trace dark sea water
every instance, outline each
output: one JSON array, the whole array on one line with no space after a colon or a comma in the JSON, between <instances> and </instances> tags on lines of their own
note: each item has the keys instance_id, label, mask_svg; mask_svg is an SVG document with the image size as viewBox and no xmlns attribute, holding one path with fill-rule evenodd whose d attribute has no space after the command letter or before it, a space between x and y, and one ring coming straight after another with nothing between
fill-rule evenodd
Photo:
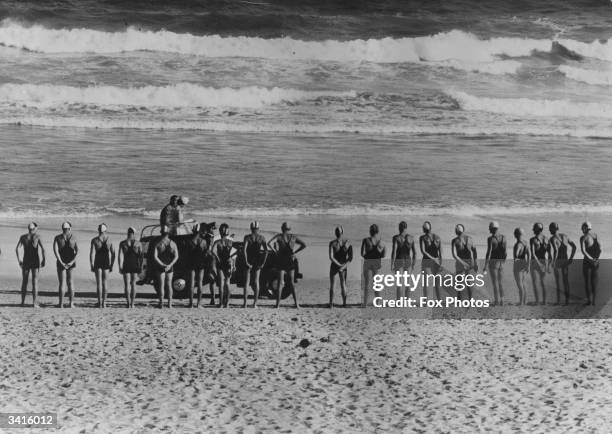
<instances>
[{"instance_id":1,"label":"dark sea water","mask_svg":"<svg viewBox=\"0 0 612 434\"><path fill-rule=\"evenodd\" d=\"M335 214L344 215L410 214L486 215L553 212L610 213L612 114L612 3L608 1L444 1L319 2L219 1L206 2L96 1L0 1L0 145L4 155L0 165L0 213L6 217L121 214L154 215L170 193L183 193L192 199L191 210L201 214L258 215Z\"/></svg>"}]
</instances>

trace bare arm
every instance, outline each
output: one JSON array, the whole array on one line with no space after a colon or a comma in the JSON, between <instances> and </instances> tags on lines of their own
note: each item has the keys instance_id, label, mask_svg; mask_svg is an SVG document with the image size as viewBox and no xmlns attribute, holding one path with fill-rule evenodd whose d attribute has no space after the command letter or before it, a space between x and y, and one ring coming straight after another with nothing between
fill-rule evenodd
<instances>
[{"instance_id":1,"label":"bare arm","mask_svg":"<svg viewBox=\"0 0 612 434\"><path fill-rule=\"evenodd\" d=\"M360 248L360 253L363 258L365 258L366 254L366 239L363 239L362 241L361 250Z\"/></svg>"},{"instance_id":2,"label":"bare arm","mask_svg":"<svg viewBox=\"0 0 612 434\"><path fill-rule=\"evenodd\" d=\"M586 236L582 236L581 239L581 250L585 258L593 261L595 259L589 254L588 254L586 246Z\"/></svg>"},{"instance_id":3,"label":"bare arm","mask_svg":"<svg viewBox=\"0 0 612 434\"><path fill-rule=\"evenodd\" d=\"M15 249L16 254L19 266L21 267L23 264L19 251L20 247L23 247L22 238L20 237Z\"/></svg>"},{"instance_id":4,"label":"bare arm","mask_svg":"<svg viewBox=\"0 0 612 434\"><path fill-rule=\"evenodd\" d=\"M395 261L397 252L397 245L398 243L396 238L394 236L392 243L391 259L392 263Z\"/></svg>"},{"instance_id":5,"label":"bare arm","mask_svg":"<svg viewBox=\"0 0 612 434\"><path fill-rule=\"evenodd\" d=\"M153 257L154 261L161 267L164 268L168 265L162 262L161 261L158 255L158 251L156 247L153 250Z\"/></svg>"},{"instance_id":6,"label":"bare arm","mask_svg":"<svg viewBox=\"0 0 612 434\"><path fill-rule=\"evenodd\" d=\"M112 271L115 261L116 257L116 253L113 244L110 244L110 271Z\"/></svg>"},{"instance_id":7,"label":"bare arm","mask_svg":"<svg viewBox=\"0 0 612 434\"><path fill-rule=\"evenodd\" d=\"M46 253L43 245L41 240L39 239L38 245L40 249L41 253L41 267L44 267L46 264Z\"/></svg>"},{"instance_id":8,"label":"bare arm","mask_svg":"<svg viewBox=\"0 0 612 434\"><path fill-rule=\"evenodd\" d=\"M93 239L91 242L90 249L90 267L92 271L94 270L95 252L95 247Z\"/></svg>"},{"instance_id":9,"label":"bare arm","mask_svg":"<svg viewBox=\"0 0 612 434\"><path fill-rule=\"evenodd\" d=\"M419 241L420 244L420 248L423 258L434 260L437 258L434 258L425 250L424 237L421 237Z\"/></svg>"},{"instance_id":10,"label":"bare arm","mask_svg":"<svg viewBox=\"0 0 612 434\"><path fill-rule=\"evenodd\" d=\"M121 273L123 272L123 265L124 259L122 245L120 242L118 252L118 256L117 263L120 274Z\"/></svg>"},{"instance_id":11,"label":"bare arm","mask_svg":"<svg viewBox=\"0 0 612 434\"><path fill-rule=\"evenodd\" d=\"M294 255L298 253L306 248L306 244L299 238L297 237L296 236L295 241L299 246L297 250L293 252Z\"/></svg>"},{"instance_id":12,"label":"bare arm","mask_svg":"<svg viewBox=\"0 0 612 434\"><path fill-rule=\"evenodd\" d=\"M569 260L570 262L573 261L577 248L576 244L571 240L569 238L567 241L569 246L571 247L571 251Z\"/></svg>"},{"instance_id":13,"label":"bare arm","mask_svg":"<svg viewBox=\"0 0 612 434\"><path fill-rule=\"evenodd\" d=\"M267 245L271 251L277 253L277 251L275 247L276 245L276 240L278 239L279 235L276 235L268 241Z\"/></svg>"},{"instance_id":14,"label":"bare arm","mask_svg":"<svg viewBox=\"0 0 612 434\"><path fill-rule=\"evenodd\" d=\"M61 258L59 252L59 247L57 241L57 239L54 239L53 246L54 255L55 255L57 261L61 264L65 266L65 265L61 260Z\"/></svg>"},{"instance_id":15,"label":"bare arm","mask_svg":"<svg viewBox=\"0 0 612 434\"><path fill-rule=\"evenodd\" d=\"M487 270L489 263L491 254L492 246L492 237L489 237L487 240L487 251L485 257L484 271L485 270Z\"/></svg>"},{"instance_id":16,"label":"bare arm","mask_svg":"<svg viewBox=\"0 0 612 434\"><path fill-rule=\"evenodd\" d=\"M252 267L248 260L248 258L247 249L249 244L248 237L245 237L242 250L245 260L245 266L246 264L247 268L251 268Z\"/></svg>"},{"instance_id":17,"label":"bare arm","mask_svg":"<svg viewBox=\"0 0 612 434\"><path fill-rule=\"evenodd\" d=\"M172 243L172 248L173 258L168 267L171 267L178 261L179 257L178 249L175 243Z\"/></svg>"},{"instance_id":18,"label":"bare arm","mask_svg":"<svg viewBox=\"0 0 612 434\"><path fill-rule=\"evenodd\" d=\"M74 248L75 254L75 255L73 259L66 265L68 266L72 266L75 262L78 254L79 248L78 250L78 245L75 240Z\"/></svg>"},{"instance_id":19,"label":"bare arm","mask_svg":"<svg viewBox=\"0 0 612 434\"><path fill-rule=\"evenodd\" d=\"M334 241L332 241L329 243L328 254L329 258L332 263L339 267L343 265L344 264L340 264L334 257L333 252L333 245Z\"/></svg>"}]
</instances>

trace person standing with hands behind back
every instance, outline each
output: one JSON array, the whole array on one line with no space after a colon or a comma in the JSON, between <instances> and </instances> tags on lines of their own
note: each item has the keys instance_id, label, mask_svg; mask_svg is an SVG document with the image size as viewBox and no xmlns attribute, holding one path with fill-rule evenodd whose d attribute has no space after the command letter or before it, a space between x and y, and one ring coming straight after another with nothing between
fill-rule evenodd
<instances>
[{"instance_id":1,"label":"person standing with hands behind back","mask_svg":"<svg viewBox=\"0 0 612 434\"><path fill-rule=\"evenodd\" d=\"M364 295L363 306L365 307L369 300L370 292L373 288L373 281L374 275L381 269L381 259L385 257L386 253L386 248L380 237L380 231L377 224L372 224L369 229L370 236L362 240L361 251L361 255L364 260L363 279L365 287L364 288Z\"/></svg>"}]
</instances>

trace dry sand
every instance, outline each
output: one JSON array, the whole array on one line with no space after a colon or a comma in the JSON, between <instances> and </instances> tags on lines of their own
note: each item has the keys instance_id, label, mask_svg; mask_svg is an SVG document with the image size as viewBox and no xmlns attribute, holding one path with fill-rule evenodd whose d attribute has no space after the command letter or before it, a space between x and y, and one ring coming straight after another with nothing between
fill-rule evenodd
<instances>
[{"instance_id":1,"label":"dry sand","mask_svg":"<svg viewBox=\"0 0 612 434\"><path fill-rule=\"evenodd\" d=\"M0 291L1 356L4 375L0 387L3 411L57 411L62 432L473 432L478 431L515 432L608 432L612 421L611 320L422 320L367 318L360 308L326 310L304 295L306 307L296 312L289 304L276 311L268 300L257 310L237 308L241 300L234 299L235 308L224 310L214 308L186 309L182 300L173 311L152 309L153 299L139 299L140 306L133 310L124 309L122 298L111 298L111 308L105 310L83 307L61 310L51 307L57 297L42 297L46 307L38 309L14 307L20 298L14 287ZM325 288L302 288L302 294L324 294ZM78 298L77 306L92 305L94 298ZM310 344L304 349L299 344L304 338Z\"/></svg>"}]
</instances>

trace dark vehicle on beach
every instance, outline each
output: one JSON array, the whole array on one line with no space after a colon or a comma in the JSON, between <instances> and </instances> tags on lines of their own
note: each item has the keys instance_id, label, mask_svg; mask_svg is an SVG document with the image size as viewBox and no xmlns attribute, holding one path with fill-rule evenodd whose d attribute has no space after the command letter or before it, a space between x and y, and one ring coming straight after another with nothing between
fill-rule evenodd
<instances>
[{"instance_id":1,"label":"dark vehicle on beach","mask_svg":"<svg viewBox=\"0 0 612 434\"><path fill-rule=\"evenodd\" d=\"M190 275L187 267L188 259L188 242L194 236L190 233L183 235L171 235L170 238L176 243L180 257L174 266L173 285L173 298L189 298L189 285ZM156 289L154 283L154 276L148 264L153 261L152 257L155 243L161 236L159 225L150 225L143 228L140 236L140 240L144 256L142 270L138 280L138 285L152 285ZM276 298L278 274L277 259L275 253L270 251L260 274L260 298ZM243 242L233 241L233 247L236 251L235 268L230 283L244 289L246 273L246 264L243 252ZM284 299L291 295L291 290L287 280L289 276L285 275L286 282L282 289L281 298ZM212 232L216 227L216 223L201 223L204 232L212 236ZM295 258L295 282L303 276L299 271L299 262ZM205 276L203 281L204 285L210 284L209 277Z\"/></svg>"}]
</instances>

